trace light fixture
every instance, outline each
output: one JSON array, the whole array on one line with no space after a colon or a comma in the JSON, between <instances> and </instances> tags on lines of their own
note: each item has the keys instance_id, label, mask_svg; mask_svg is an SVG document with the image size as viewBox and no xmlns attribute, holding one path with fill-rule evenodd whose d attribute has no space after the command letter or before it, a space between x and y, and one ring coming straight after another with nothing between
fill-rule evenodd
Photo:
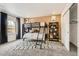
<instances>
[{"instance_id":1,"label":"light fixture","mask_svg":"<svg viewBox=\"0 0 79 59\"><path fill-rule=\"evenodd\" d=\"M55 22L56 20L56 16L51 16L51 22Z\"/></svg>"}]
</instances>

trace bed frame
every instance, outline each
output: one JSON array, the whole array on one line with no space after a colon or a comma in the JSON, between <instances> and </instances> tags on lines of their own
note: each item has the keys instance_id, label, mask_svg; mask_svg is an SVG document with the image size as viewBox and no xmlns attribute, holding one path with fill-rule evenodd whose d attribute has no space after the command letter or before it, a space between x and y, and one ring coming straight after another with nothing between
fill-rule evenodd
<instances>
[{"instance_id":1,"label":"bed frame","mask_svg":"<svg viewBox=\"0 0 79 59\"><path fill-rule=\"evenodd\" d=\"M45 35L45 26L40 26L40 22L37 22L33 23L26 23L24 27L25 27L25 30L29 29L28 30L28 34L29 32L29 31L33 29L34 28L38 28L39 32L35 32L38 33L37 38L37 40L29 40L32 42L36 42L35 47L36 49L37 45L40 45L40 50L42 48L42 44L45 43L45 39L44 41L43 38ZM40 29L43 28L43 33L42 31L43 35L41 39L43 40L39 40ZM23 38L23 42L25 39L26 38ZM27 32L26 31L26 33L27 33Z\"/></svg>"}]
</instances>

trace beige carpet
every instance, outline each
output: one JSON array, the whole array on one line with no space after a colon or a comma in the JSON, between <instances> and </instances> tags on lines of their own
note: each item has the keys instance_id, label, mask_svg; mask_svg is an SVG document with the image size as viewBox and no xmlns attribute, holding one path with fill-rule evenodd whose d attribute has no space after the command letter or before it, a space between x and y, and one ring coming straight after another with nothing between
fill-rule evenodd
<instances>
[{"instance_id":1,"label":"beige carpet","mask_svg":"<svg viewBox=\"0 0 79 59\"><path fill-rule=\"evenodd\" d=\"M13 42L12 42L0 45L0 55L5 56L76 56L76 52L75 49L74 51L72 47L72 51L67 51L65 47L63 46L62 45L62 44L58 42L54 42L50 41L51 42L47 41L45 45L44 43L42 48L41 50L39 46L38 45L36 49L34 46L35 43L33 42L27 44L27 42L25 41L23 42L22 40L18 40Z\"/></svg>"}]
</instances>

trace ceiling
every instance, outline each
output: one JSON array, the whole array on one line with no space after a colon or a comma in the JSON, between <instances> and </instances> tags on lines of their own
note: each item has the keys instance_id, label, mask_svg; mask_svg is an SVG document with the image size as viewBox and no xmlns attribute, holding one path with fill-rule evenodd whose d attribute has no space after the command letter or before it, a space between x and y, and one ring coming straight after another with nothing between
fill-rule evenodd
<instances>
[{"instance_id":1,"label":"ceiling","mask_svg":"<svg viewBox=\"0 0 79 59\"><path fill-rule=\"evenodd\" d=\"M60 14L63 10L66 5L66 3L0 3L0 7L1 5L2 7L3 8L8 12L15 15L22 17L35 17L42 16L46 16L54 14Z\"/></svg>"}]
</instances>

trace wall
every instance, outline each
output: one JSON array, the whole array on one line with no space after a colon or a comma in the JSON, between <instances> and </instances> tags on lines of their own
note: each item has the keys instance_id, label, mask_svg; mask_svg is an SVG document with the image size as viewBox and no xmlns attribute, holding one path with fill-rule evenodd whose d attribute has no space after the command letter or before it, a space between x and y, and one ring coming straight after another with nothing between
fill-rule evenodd
<instances>
[{"instance_id":1,"label":"wall","mask_svg":"<svg viewBox=\"0 0 79 59\"><path fill-rule=\"evenodd\" d=\"M6 11L6 8L2 8L4 7L0 5L0 12L3 12L8 14L8 18L7 16L8 19L6 20L10 20L14 22L15 24L15 26L8 26L7 24L7 29L8 33L7 34L8 38L8 42L15 40L16 40L16 36L17 32L16 33L17 29L17 28L16 24L17 26L16 19L16 15L10 13ZM7 21L7 23L8 23L8 22Z\"/></svg>"},{"instance_id":2,"label":"wall","mask_svg":"<svg viewBox=\"0 0 79 59\"><path fill-rule=\"evenodd\" d=\"M48 25L51 19L51 16L42 16L40 17L34 17L29 21L32 22L46 22Z\"/></svg>"},{"instance_id":3,"label":"wall","mask_svg":"<svg viewBox=\"0 0 79 59\"><path fill-rule=\"evenodd\" d=\"M56 17L56 21L59 22L59 39L61 43L61 15L57 15Z\"/></svg>"}]
</instances>

